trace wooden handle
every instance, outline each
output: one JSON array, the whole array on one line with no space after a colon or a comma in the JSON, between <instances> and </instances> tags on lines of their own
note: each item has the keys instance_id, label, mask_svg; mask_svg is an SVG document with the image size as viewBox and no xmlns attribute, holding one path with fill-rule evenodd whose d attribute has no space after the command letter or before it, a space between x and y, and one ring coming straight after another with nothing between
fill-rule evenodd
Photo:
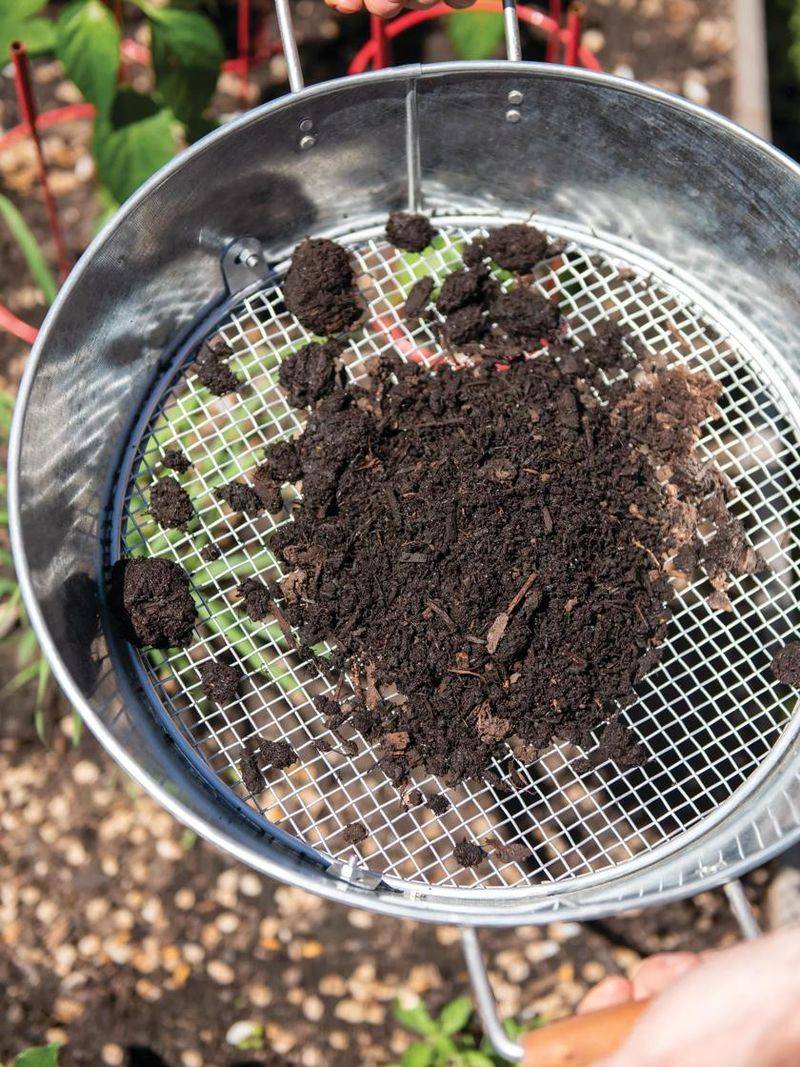
<instances>
[{"instance_id":1,"label":"wooden handle","mask_svg":"<svg viewBox=\"0 0 800 1067\"><path fill-rule=\"evenodd\" d=\"M629 1002L622 1005L564 1019L524 1035L522 1041L524 1051L522 1067L589 1067L615 1051L622 1043L648 1004L647 1000Z\"/></svg>"}]
</instances>

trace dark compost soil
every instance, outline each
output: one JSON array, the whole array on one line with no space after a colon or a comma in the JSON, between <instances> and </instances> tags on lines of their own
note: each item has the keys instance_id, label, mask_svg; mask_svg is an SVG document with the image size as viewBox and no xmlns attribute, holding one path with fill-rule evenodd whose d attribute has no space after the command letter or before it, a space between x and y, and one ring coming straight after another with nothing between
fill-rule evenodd
<instances>
[{"instance_id":1,"label":"dark compost soil","mask_svg":"<svg viewBox=\"0 0 800 1067\"><path fill-rule=\"evenodd\" d=\"M777 651L771 663L771 672L777 680L791 686L800 687L800 641L790 641Z\"/></svg>"},{"instance_id":2,"label":"dark compost soil","mask_svg":"<svg viewBox=\"0 0 800 1067\"><path fill-rule=\"evenodd\" d=\"M279 368L279 382L286 392L293 407L301 408L313 403L334 390L337 378L337 361L342 351L342 346L338 341L330 340L323 343L310 343L284 359Z\"/></svg>"},{"instance_id":3,"label":"dark compost soil","mask_svg":"<svg viewBox=\"0 0 800 1067\"><path fill-rule=\"evenodd\" d=\"M313 407L305 432L292 444L267 451L267 471L302 479L303 500L293 522L275 533L271 545L290 570L282 582L285 615L309 645L330 638L366 686L345 712L365 738L380 745L382 769L398 787L418 765L451 783L483 774L514 736L532 757L558 738L589 746L593 730L610 718L601 739L601 757L629 767L643 757L613 714L633 697L633 687L658 661L666 634L676 552L695 559L721 593L731 571L753 571L760 565L739 524L727 516L721 477L693 455L700 426L715 414L719 387L708 375L660 365L608 323L582 348L560 335L558 309L523 283L504 295L477 255L474 266L453 271L442 284L436 305L446 316L442 334L456 345L487 337L474 368L442 368L436 375L392 359L372 367L366 385L337 387ZM508 226L491 246L493 258L526 270L545 253L548 240L530 227ZM702 551L696 536L701 518L716 527L716 537ZM401 700L383 705L379 689L394 685ZM533 359L519 358L543 339L551 343ZM636 375L613 378L617 371L636 367Z\"/></svg>"},{"instance_id":4,"label":"dark compost soil","mask_svg":"<svg viewBox=\"0 0 800 1067\"><path fill-rule=\"evenodd\" d=\"M230 703L235 699L243 674L237 666L217 660L199 666L202 689L207 697L220 706L224 706Z\"/></svg>"},{"instance_id":5,"label":"dark compost soil","mask_svg":"<svg viewBox=\"0 0 800 1067\"><path fill-rule=\"evenodd\" d=\"M341 246L328 239L307 239L297 246L284 282L283 294L286 307L311 331L324 337L348 330L363 314L357 295L350 254Z\"/></svg>"},{"instance_id":6,"label":"dark compost soil","mask_svg":"<svg viewBox=\"0 0 800 1067\"><path fill-rule=\"evenodd\" d=\"M393 212L389 217L386 227L386 236L388 241L398 248L414 252L421 252L431 244L438 231L434 228L429 219L423 215L400 212Z\"/></svg>"},{"instance_id":7,"label":"dark compost soil","mask_svg":"<svg viewBox=\"0 0 800 1067\"><path fill-rule=\"evenodd\" d=\"M196 609L191 595L189 575L180 565L170 560L158 557L119 560L114 566L112 574L112 594L118 615L126 629L128 638L139 647L184 647L190 643L196 618Z\"/></svg>"},{"instance_id":8,"label":"dark compost soil","mask_svg":"<svg viewBox=\"0 0 800 1067\"><path fill-rule=\"evenodd\" d=\"M162 477L154 484L150 496L150 513L159 525L164 528L181 528L195 515L194 507L188 494L173 477Z\"/></svg>"},{"instance_id":9,"label":"dark compost soil","mask_svg":"<svg viewBox=\"0 0 800 1067\"><path fill-rule=\"evenodd\" d=\"M208 388L210 392L217 396L223 396L239 391L243 383L228 366L228 360L232 357L233 352L223 339L217 335L204 343L195 361L194 369L201 384Z\"/></svg>"}]
</instances>

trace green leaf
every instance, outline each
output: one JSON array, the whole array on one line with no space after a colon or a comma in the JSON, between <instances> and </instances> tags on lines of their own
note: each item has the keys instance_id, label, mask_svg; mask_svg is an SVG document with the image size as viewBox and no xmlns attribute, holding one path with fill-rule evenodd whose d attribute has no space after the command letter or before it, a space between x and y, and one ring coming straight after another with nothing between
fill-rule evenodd
<instances>
[{"instance_id":1,"label":"green leaf","mask_svg":"<svg viewBox=\"0 0 800 1067\"><path fill-rule=\"evenodd\" d=\"M94 153L100 179L114 199L120 203L125 200L149 177L172 158L176 148L175 125L173 115L167 109L160 109L149 117L114 128L109 120L98 117L95 124L94 141Z\"/></svg>"},{"instance_id":2,"label":"green leaf","mask_svg":"<svg viewBox=\"0 0 800 1067\"><path fill-rule=\"evenodd\" d=\"M430 1067L433 1061L434 1052L432 1048L425 1044L421 1043L414 1043L406 1049L401 1062L401 1067Z\"/></svg>"},{"instance_id":3,"label":"green leaf","mask_svg":"<svg viewBox=\"0 0 800 1067\"><path fill-rule=\"evenodd\" d=\"M442 1032L448 1035L456 1034L465 1028L473 1012L473 1007L471 1001L468 997L459 997L448 1003L442 1010L439 1017L439 1025Z\"/></svg>"},{"instance_id":4,"label":"green leaf","mask_svg":"<svg viewBox=\"0 0 800 1067\"><path fill-rule=\"evenodd\" d=\"M108 112L116 92L119 65L120 31L112 13L101 0L75 0L62 11L58 19L56 49L58 57L64 65L67 74L88 101L95 105L102 115Z\"/></svg>"},{"instance_id":5,"label":"green leaf","mask_svg":"<svg viewBox=\"0 0 800 1067\"><path fill-rule=\"evenodd\" d=\"M20 40L24 42L30 53L37 54L53 49L55 37L52 24L48 19L32 17L45 6L46 0L0 0L0 63L5 64L8 60L10 47L13 41Z\"/></svg>"},{"instance_id":6,"label":"green leaf","mask_svg":"<svg viewBox=\"0 0 800 1067\"><path fill-rule=\"evenodd\" d=\"M58 1067L58 1055L59 1045L54 1042L46 1046L30 1048L17 1055L14 1061L14 1067Z\"/></svg>"},{"instance_id":7,"label":"green leaf","mask_svg":"<svg viewBox=\"0 0 800 1067\"><path fill-rule=\"evenodd\" d=\"M393 1014L398 1023L408 1029L423 1036L431 1036L438 1033L438 1029L423 1002L419 1000L413 1007L407 1008L402 1006L396 999L393 1005Z\"/></svg>"},{"instance_id":8,"label":"green leaf","mask_svg":"<svg viewBox=\"0 0 800 1067\"><path fill-rule=\"evenodd\" d=\"M42 253L40 244L15 206L7 197L0 195L0 211L16 243L22 252L32 276L43 293L48 306L55 298L57 288L55 280Z\"/></svg>"},{"instance_id":9,"label":"green leaf","mask_svg":"<svg viewBox=\"0 0 800 1067\"><path fill-rule=\"evenodd\" d=\"M72 735L71 738L73 747L77 747L80 743L83 730L83 721L81 715L73 708L71 718Z\"/></svg>"},{"instance_id":10,"label":"green leaf","mask_svg":"<svg viewBox=\"0 0 800 1067\"><path fill-rule=\"evenodd\" d=\"M474 1050L465 1052L461 1052L460 1061L463 1067L495 1067L495 1061L488 1055L482 1052Z\"/></svg>"},{"instance_id":11,"label":"green leaf","mask_svg":"<svg viewBox=\"0 0 800 1067\"><path fill-rule=\"evenodd\" d=\"M457 57L462 60L484 60L492 57L498 48L504 36L503 16L498 13L478 11L474 12L459 12L452 15L447 19L447 30L451 45Z\"/></svg>"},{"instance_id":12,"label":"green leaf","mask_svg":"<svg viewBox=\"0 0 800 1067\"><path fill-rule=\"evenodd\" d=\"M222 40L214 24L204 14L172 7L159 7L141 1L139 5L151 22L151 51L157 91L165 105L180 119L187 122L203 113L215 91L225 52Z\"/></svg>"},{"instance_id":13,"label":"green leaf","mask_svg":"<svg viewBox=\"0 0 800 1067\"><path fill-rule=\"evenodd\" d=\"M110 114L111 125L116 129L150 118L157 114L161 109L160 105L151 95L139 92L127 86L122 86L117 91L112 104Z\"/></svg>"}]
</instances>

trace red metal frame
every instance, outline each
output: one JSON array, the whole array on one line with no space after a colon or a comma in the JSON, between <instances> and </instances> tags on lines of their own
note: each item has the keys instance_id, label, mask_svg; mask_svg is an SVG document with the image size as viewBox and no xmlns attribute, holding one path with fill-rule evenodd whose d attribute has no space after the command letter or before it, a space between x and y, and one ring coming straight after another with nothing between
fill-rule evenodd
<instances>
[{"instance_id":1,"label":"red metal frame","mask_svg":"<svg viewBox=\"0 0 800 1067\"><path fill-rule=\"evenodd\" d=\"M573 16L572 26L562 29L554 18L535 8L521 6L516 9L519 20L549 39L554 38L565 46L565 51L572 59L571 65L580 65L588 69L599 71L603 68L593 53L580 43L582 9ZM456 11L443 2L427 9L411 11L385 23L385 36L389 41L412 27L431 20L451 15ZM372 35L354 57L348 69L349 74L363 73L369 66L373 69L383 69L375 62L380 59L379 47ZM477 0L469 10L474 11L501 12L502 4L497 0Z\"/></svg>"},{"instance_id":2,"label":"red metal frame","mask_svg":"<svg viewBox=\"0 0 800 1067\"><path fill-rule=\"evenodd\" d=\"M50 231L55 243L60 275L62 281L69 272L71 265L59 219L56 203L50 187L47 168L37 125L37 110L30 72L30 61L24 44L18 40L11 44L11 57L14 69L15 90L22 119L29 131L36 155L38 175L44 199Z\"/></svg>"}]
</instances>

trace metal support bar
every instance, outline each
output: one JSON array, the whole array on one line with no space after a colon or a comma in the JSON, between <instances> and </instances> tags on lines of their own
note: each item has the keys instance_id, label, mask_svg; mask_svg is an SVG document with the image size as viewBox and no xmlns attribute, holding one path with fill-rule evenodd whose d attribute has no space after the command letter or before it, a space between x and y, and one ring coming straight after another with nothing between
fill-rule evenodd
<instances>
[{"instance_id":1,"label":"metal support bar","mask_svg":"<svg viewBox=\"0 0 800 1067\"><path fill-rule=\"evenodd\" d=\"M461 931L462 947L468 970L475 1000L476 1009L486 1036L492 1046L499 1055L511 1061L521 1061L523 1054L522 1046L514 1041L506 1034L498 1017L495 1001L475 929L471 927L463 927Z\"/></svg>"}]
</instances>

